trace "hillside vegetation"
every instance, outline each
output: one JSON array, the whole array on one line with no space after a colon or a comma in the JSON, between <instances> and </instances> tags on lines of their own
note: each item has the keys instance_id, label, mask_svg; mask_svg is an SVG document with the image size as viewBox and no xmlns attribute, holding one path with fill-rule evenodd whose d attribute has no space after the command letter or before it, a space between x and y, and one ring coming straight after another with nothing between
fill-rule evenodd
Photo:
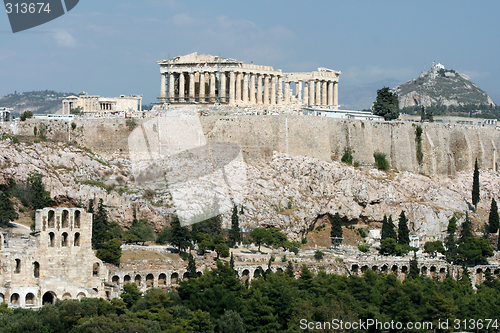
<instances>
[{"instance_id":1,"label":"hillside vegetation","mask_svg":"<svg viewBox=\"0 0 500 333\"><path fill-rule=\"evenodd\" d=\"M19 93L15 92L2 97L0 97L0 107L5 107L14 109L13 114L19 114L27 110L29 110L35 113L55 113L62 108L62 99L67 96L74 95L74 93L63 93L50 90L46 90L42 91L34 91Z\"/></svg>"}]
</instances>

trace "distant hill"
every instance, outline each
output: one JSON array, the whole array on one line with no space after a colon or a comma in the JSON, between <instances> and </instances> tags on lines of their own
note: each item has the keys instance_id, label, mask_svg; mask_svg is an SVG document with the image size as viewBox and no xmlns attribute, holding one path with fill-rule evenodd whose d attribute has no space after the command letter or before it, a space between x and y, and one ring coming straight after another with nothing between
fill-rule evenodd
<instances>
[{"instance_id":1,"label":"distant hill","mask_svg":"<svg viewBox=\"0 0 500 333\"><path fill-rule=\"evenodd\" d=\"M441 64L433 64L431 71L423 71L417 79L411 79L403 84L397 86L392 90L398 94L400 108L405 108L419 106L429 107L434 106L443 106L482 105L495 106L492 100L487 93L476 86L467 75L458 72L452 69L447 69Z\"/></svg>"},{"instance_id":2,"label":"distant hill","mask_svg":"<svg viewBox=\"0 0 500 333\"><path fill-rule=\"evenodd\" d=\"M73 93L62 93L51 90L46 90L42 91L35 91L19 93L15 93L0 97L0 107L13 108L13 114L19 114L27 110L29 110L35 113L43 114L50 113L59 113L62 109L62 99L67 96L76 95Z\"/></svg>"}]
</instances>

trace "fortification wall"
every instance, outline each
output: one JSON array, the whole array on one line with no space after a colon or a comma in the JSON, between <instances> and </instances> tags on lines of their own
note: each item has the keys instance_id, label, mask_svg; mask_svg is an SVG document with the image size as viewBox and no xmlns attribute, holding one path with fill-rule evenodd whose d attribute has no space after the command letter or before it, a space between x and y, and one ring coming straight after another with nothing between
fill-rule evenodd
<instances>
[{"instance_id":1,"label":"fortification wall","mask_svg":"<svg viewBox=\"0 0 500 333\"><path fill-rule=\"evenodd\" d=\"M481 169L497 169L498 159L495 148L500 146L500 132L494 126L483 126L444 124L423 124L422 145L423 158L420 164L417 159L416 125L410 123L394 122L376 122L293 115L279 115L275 116L255 116L199 117L207 142L231 142L239 144L246 162L252 164L271 159L274 152L286 153L292 156L302 155L314 157L325 161L340 160L346 146L354 149L354 159L362 166L372 166L374 162L373 152L378 151L385 153L393 168L403 171L417 172L431 176L444 175L453 176L456 172L473 170L476 157ZM128 137L134 127L124 119L75 119L76 128L72 129L71 122L51 120L30 120L18 122L16 126L8 125L1 125L2 131L11 132L13 127L18 135L33 135L35 125L40 134L40 129L45 127L46 138L74 143L88 148L106 158L128 158ZM158 118L135 119L136 127L147 121L157 121Z\"/></svg>"}]
</instances>

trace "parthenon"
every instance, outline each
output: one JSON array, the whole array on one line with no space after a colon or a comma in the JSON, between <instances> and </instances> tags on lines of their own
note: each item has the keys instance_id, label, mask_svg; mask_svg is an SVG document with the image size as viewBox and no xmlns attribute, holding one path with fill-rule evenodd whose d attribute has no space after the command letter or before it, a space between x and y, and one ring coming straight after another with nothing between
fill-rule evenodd
<instances>
[{"instance_id":1,"label":"parthenon","mask_svg":"<svg viewBox=\"0 0 500 333\"><path fill-rule=\"evenodd\" d=\"M179 56L169 60L162 60L157 62L160 66L161 79L160 102L171 104L211 104L216 103L234 106L248 106L271 105L277 106L302 105L310 105L334 108L338 108L338 83L341 72L325 68L318 68L318 71L284 73L269 66L246 64L237 60L208 55L199 55L195 52L184 56Z\"/></svg>"}]
</instances>

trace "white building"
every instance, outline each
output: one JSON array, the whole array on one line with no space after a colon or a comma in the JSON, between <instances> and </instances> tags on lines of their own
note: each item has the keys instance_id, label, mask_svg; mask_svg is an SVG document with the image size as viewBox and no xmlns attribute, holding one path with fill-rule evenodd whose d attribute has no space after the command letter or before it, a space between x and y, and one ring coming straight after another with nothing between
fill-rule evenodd
<instances>
[{"instance_id":1,"label":"white building","mask_svg":"<svg viewBox=\"0 0 500 333\"><path fill-rule=\"evenodd\" d=\"M81 92L78 96L68 96L62 100L63 114L70 114L71 109L81 108L81 113L123 113L142 112L142 95L131 95L127 96L123 95L119 97L102 97L98 95L89 95L85 92Z\"/></svg>"},{"instance_id":2,"label":"white building","mask_svg":"<svg viewBox=\"0 0 500 333\"><path fill-rule=\"evenodd\" d=\"M0 107L0 122L6 122L11 121L11 111L14 109L4 107Z\"/></svg>"},{"instance_id":3,"label":"white building","mask_svg":"<svg viewBox=\"0 0 500 333\"><path fill-rule=\"evenodd\" d=\"M340 110L334 109L326 109L305 107L302 109L304 115L308 115L328 117L334 118L347 119L364 120L368 120L383 121L384 119L383 117L374 115L369 111Z\"/></svg>"}]
</instances>

